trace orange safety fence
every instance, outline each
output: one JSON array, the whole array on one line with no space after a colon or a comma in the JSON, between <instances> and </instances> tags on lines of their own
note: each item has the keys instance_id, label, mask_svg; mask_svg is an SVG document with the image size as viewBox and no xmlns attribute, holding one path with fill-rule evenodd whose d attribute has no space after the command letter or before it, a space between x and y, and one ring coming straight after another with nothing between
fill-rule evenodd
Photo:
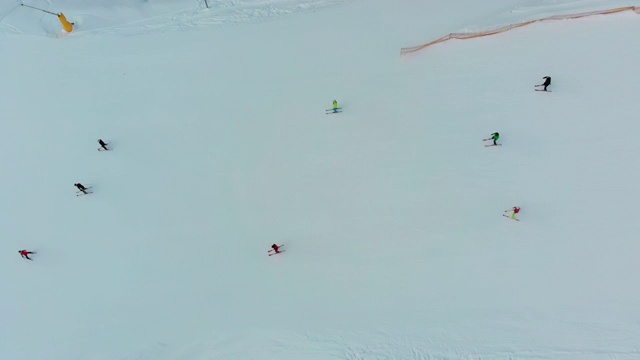
<instances>
[{"instance_id":1,"label":"orange safety fence","mask_svg":"<svg viewBox=\"0 0 640 360\"><path fill-rule=\"evenodd\" d=\"M522 27L533 23L550 20L559 20L574 19L596 15L610 14L633 10L636 13L640 14L640 7L632 6L624 7L606 10L562 15L556 15L534 20L527 21L522 23L512 24L502 27L485 31L473 33L452 33L428 43L411 47L406 47L401 49L401 55L412 53L423 49L427 47L453 39L468 39L493 35L511 30L512 29Z\"/></svg>"}]
</instances>

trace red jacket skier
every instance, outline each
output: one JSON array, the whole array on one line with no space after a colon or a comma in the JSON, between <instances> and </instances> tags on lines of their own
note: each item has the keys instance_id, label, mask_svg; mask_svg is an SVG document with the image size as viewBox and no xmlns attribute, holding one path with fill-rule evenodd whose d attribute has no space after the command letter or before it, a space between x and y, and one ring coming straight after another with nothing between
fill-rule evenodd
<instances>
[{"instance_id":1,"label":"red jacket skier","mask_svg":"<svg viewBox=\"0 0 640 360\"><path fill-rule=\"evenodd\" d=\"M271 246L272 248L275 252L276 253L280 253L279 248L281 247L276 244L274 244Z\"/></svg>"},{"instance_id":2,"label":"red jacket skier","mask_svg":"<svg viewBox=\"0 0 640 360\"><path fill-rule=\"evenodd\" d=\"M27 255L31 254L33 254L36 252L33 252L25 250L19 250L19 252L22 258L25 258L29 260L33 260Z\"/></svg>"},{"instance_id":3,"label":"red jacket skier","mask_svg":"<svg viewBox=\"0 0 640 360\"><path fill-rule=\"evenodd\" d=\"M272 249L268 251L269 255L270 256L282 253L286 250L279 250L285 245L283 244L280 245L274 244L271 247Z\"/></svg>"},{"instance_id":4,"label":"red jacket skier","mask_svg":"<svg viewBox=\"0 0 640 360\"><path fill-rule=\"evenodd\" d=\"M512 215L511 217L512 219L516 219L516 213L517 215L520 211L520 207L514 206L511 211L512 211Z\"/></svg>"}]
</instances>

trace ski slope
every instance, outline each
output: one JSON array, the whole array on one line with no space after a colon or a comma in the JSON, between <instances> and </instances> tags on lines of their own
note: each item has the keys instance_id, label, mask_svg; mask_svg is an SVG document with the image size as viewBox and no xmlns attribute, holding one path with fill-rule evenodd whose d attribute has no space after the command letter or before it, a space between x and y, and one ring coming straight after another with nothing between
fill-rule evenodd
<instances>
[{"instance_id":1,"label":"ski slope","mask_svg":"<svg viewBox=\"0 0 640 360\"><path fill-rule=\"evenodd\" d=\"M75 0L58 0L54 2L47 0L32 0L21 3L56 13L62 12L67 14L76 25L77 33L88 35L110 35L127 36L151 33L180 31L218 25L224 25L271 20L293 14L316 11L334 5L340 4L347 0L179 0L121 0L99 1ZM0 8L0 19L4 20L0 26L0 32L25 35L40 35L44 33L51 37L58 37L58 20L53 16L19 6L22 1L6 1Z\"/></svg>"},{"instance_id":2,"label":"ski slope","mask_svg":"<svg viewBox=\"0 0 640 360\"><path fill-rule=\"evenodd\" d=\"M77 32L61 35L56 17L10 4L0 5L2 140L0 280L0 359L22 360L379 359L640 359L640 292L637 283L640 224L632 218L639 199L637 96L640 92L640 50L636 45L640 16L632 13L537 24L492 37L441 44L401 58L400 47L423 43L454 31L481 29L536 17L640 4L636 1L457 0L453 1L211 1L208 11L197 1L58 1L31 3L79 22ZM552 77L551 94L532 91L546 74ZM518 223L502 217L503 211L517 205L522 208ZM485 148L482 140L499 130L502 146ZM93 195L74 197L76 181L92 187ZM267 257L271 243L285 244L285 254ZM110 141L113 151L98 153L98 137ZM19 258L19 249L38 251L32 262ZM325 115L336 98L344 112Z\"/></svg>"}]
</instances>

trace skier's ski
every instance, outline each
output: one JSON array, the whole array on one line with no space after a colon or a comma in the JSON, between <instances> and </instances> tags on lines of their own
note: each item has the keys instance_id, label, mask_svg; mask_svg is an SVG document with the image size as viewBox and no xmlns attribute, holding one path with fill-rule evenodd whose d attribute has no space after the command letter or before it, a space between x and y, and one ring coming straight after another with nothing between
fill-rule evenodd
<instances>
[{"instance_id":1,"label":"skier's ski","mask_svg":"<svg viewBox=\"0 0 640 360\"><path fill-rule=\"evenodd\" d=\"M501 146L503 144L497 144L493 145L495 144L491 144L489 145L485 145L485 147L497 146Z\"/></svg>"},{"instance_id":2,"label":"skier's ski","mask_svg":"<svg viewBox=\"0 0 640 360\"><path fill-rule=\"evenodd\" d=\"M80 196L94 193L92 192L88 191L85 193L81 193L76 195L76 196Z\"/></svg>"},{"instance_id":3,"label":"skier's ski","mask_svg":"<svg viewBox=\"0 0 640 360\"><path fill-rule=\"evenodd\" d=\"M519 221L519 219L513 218L509 217L511 216L505 215L503 213L503 216L508 218L512 220Z\"/></svg>"},{"instance_id":4,"label":"skier's ski","mask_svg":"<svg viewBox=\"0 0 640 360\"><path fill-rule=\"evenodd\" d=\"M105 149L101 147L102 148L98 148L98 151L109 151L112 149Z\"/></svg>"},{"instance_id":5,"label":"skier's ski","mask_svg":"<svg viewBox=\"0 0 640 360\"><path fill-rule=\"evenodd\" d=\"M332 111L330 112L325 113L327 114L331 114L340 113L343 111Z\"/></svg>"},{"instance_id":6,"label":"skier's ski","mask_svg":"<svg viewBox=\"0 0 640 360\"><path fill-rule=\"evenodd\" d=\"M331 109L326 109L326 111L343 110L342 109L341 107L337 107L339 108Z\"/></svg>"},{"instance_id":7,"label":"skier's ski","mask_svg":"<svg viewBox=\"0 0 640 360\"><path fill-rule=\"evenodd\" d=\"M89 186L85 188L85 191L92 188L92 186ZM82 190L78 190L80 191L76 191L77 193L84 192Z\"/></svg>"},{"instance_id":8,"label":"skier's ski","mask_svg":"<svg viewBox=\"0 0 640 360\"><path fill-rule=\"evenodd\" d=\"M534 90L536 91L551 92L551 90L536 89Z\"/></svg>"},{"instance_id":9,"label":"skier's ski","mask_svg":"<svg viewBox=\"0 0 640 360\"><path fill-rule=\"evenodd\" d=\"M276 253L270 253L269 256L276 255L284 252L287 250L282 250Z\"/></svg>"}]
</instances>

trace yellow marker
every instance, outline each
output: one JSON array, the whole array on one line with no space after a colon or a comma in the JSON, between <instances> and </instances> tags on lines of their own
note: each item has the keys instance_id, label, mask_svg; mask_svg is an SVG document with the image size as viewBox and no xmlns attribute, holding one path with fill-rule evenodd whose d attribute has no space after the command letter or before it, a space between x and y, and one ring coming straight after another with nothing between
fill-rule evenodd
<instances>
[{"instance_id":1,"label":"yellow marker","mask_svg":"<svg viewBox=\"0 0 640 360\"><path fill-rule=\"evenodd\" d=\"M63 13L58 14L58 16L64 30L69 33L73 31L73 23L70 23L66 18Z\"/></svg>"}]
</instances>

